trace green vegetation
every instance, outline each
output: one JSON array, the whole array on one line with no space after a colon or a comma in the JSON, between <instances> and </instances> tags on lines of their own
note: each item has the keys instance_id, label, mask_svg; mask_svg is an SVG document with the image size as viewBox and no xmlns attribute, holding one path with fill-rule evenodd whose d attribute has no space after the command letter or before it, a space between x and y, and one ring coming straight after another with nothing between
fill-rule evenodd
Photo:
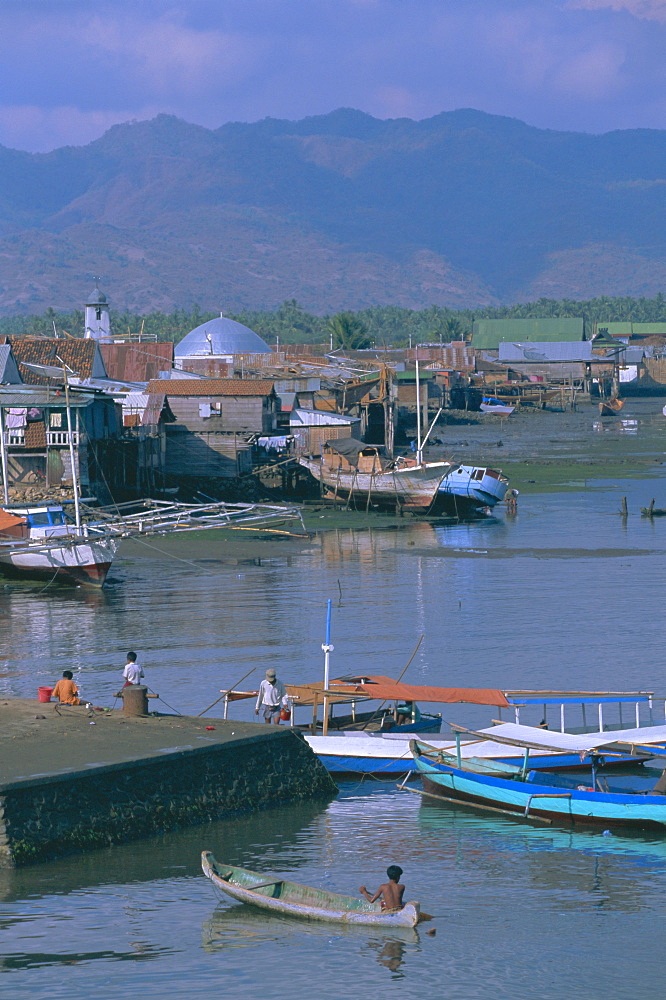
<instances>
[{"instance_id":1,"label":"green vegetation","mask_svg":"<svg viewBox=\"0 0 666 1000\"><path fill-rule=\"evenodd\" d=\"M446 343L452 340L470 339L474 319L515 318L549 318L584 317L587 323L624 321L637 322L666 322L666 297L660 293L655 298L604 297L583 301L546 299L497 308L457 310L434 306L420 311L393 306L376 306L355 312L347 311L330 316L320 316L309 313L295 300L288 300L274 311L244 311L230 316L249 327L270 344L285 344L329 343L332 335L334 345L354 349L370 346L400 347L420 343ZM190 310L178 309L171 313L156 311L143 315L111 310L112 329L119 336L143 332L160 340L178 342L194 327L217 316L218 312L204 312L195 304ZM40 315L0 317L0 335L52 334L54 325L59 332L81 337L84 331L84 311L56 312L50 308Z\"/></svg>"}]
</instances>

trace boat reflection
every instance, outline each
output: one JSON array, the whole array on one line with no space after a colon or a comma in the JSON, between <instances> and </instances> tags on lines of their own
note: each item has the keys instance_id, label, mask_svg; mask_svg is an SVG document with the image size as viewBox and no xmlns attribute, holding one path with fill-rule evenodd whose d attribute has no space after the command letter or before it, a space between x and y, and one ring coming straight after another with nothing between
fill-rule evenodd
<instances>
[{"instance_id":1,"label":"boat reflection","mask_svg":"<svg viewBox=\"0 0 666 1000\"><path fill-rule=\"evenodd\" d=\"M330 941L334 939L357 944L361 955L371 957L395 974L392 978L404 979L404 972L400 971L407 960L410 951L420 951L420 939L418 931L414 928L392 927L383 932L380 928L329 922L298 920L284 915L268 913L245 904L234 904L229 906L220 905L202 925L202 947L207 953L265 945L269 942L278 942L283 946L288 940L302 936Z\"/></svg>"}]
</instances>

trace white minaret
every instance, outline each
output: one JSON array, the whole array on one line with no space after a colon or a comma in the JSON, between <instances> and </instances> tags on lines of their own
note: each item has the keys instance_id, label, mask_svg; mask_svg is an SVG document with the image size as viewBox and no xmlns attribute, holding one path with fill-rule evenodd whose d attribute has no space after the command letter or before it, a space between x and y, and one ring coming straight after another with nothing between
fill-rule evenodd
<instances>
[{"instance_id":1,"label":"white minaret","mask_svg":"<svg viewBox=\"0 0 666 1000\"><path fill-rule=\"evenodd\" d=\"M85 310L85 338L97 340L101 342L110 342L112 338L110 327L109 309L106 296L99 289L97 277L95 288L87 300Z\"/></svg>"}]
</instances>

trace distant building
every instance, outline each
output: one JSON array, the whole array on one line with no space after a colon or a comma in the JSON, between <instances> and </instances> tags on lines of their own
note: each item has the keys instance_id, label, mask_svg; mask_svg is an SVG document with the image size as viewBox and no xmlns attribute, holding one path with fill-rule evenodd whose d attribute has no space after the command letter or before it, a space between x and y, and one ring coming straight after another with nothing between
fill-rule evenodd
<instances>
[{"instance_id":1,"label":"distant building","mask_svg":"<svg viewBox=\"0 0 666 1000\"><path fill-rule=\"evenodd\" d=\"M272 381L231 379L169 379L151 381L147 388L147 394L165 397L174 419L166 425L166 472L169 477L209 477L214 478L235 477L251 470L252 462L249 439L257 435L271 435L277 428L278 399Z\"/></svg>"},{"instance_id":2,"label":"distant building","mask_svg":"<svg viewBox=\"0 0 666 1000\"><path fill-rule=\"evenodd\" d=\"M583 318L546 318L542 319L490 319L476 320L473 325L472 345L475 350L498 350L500 343L515 341L521 343L526 341L535 342L569 342L586 340L585 322Z\"/></svg>"},{"instance_id":3,"label":"distant building","mask_svg":"<svg viewBox=\"0 0 666 1000\"><path fill-rule=\"evenodd\" d=\"M101 342L108 342L112 340L110 319L108 303L106 295L100 291L97 281L95 288L86 301L85 312L85 327L84 338Z\"/></svg>"},{"instance_id":4,"label":"distant building","mask_svg":"<svg viewBox=\"0 0 666 1000\"><path fill-rule=\"evenodd\" d=\"M271 354L271 349L259 336L246 326L221 314L216 318L206 322L197 327L185 336L175 347L175 367L209 376L214 375L225 377L228 369L216 371L215 362L225 366L232 364L236 355L254 355Z\"/></svg>"}]
</instances>

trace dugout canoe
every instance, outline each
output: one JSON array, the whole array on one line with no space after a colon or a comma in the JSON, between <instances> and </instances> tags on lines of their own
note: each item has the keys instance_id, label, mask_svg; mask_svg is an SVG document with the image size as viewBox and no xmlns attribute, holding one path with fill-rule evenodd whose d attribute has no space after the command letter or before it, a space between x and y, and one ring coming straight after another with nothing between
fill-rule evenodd
<instances>
[{"instance_id":1,"label":"dugout canoe","mask_svg":"<svg viewBox=\"0 0 666 1000\"><path fill-rule=\"evenodd\" d=\"M219 891L239 901L276 913L308 920L336 922L366 925L414 927L420 921L420 907L418 902L407 903L401 910L382 910L378 903L370 903L364 899L338 894L292 882L242 868L218 863L211 852L203 851L201 859L203 872Z\"/></svg>"}]
</instances>

